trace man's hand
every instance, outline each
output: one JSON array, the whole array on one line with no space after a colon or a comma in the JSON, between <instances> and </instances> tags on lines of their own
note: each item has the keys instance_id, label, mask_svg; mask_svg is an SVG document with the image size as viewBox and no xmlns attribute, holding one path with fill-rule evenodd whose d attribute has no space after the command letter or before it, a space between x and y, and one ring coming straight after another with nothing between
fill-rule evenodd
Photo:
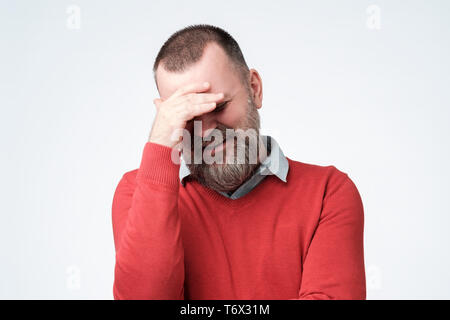
<instances>
[{"instance_id":1,"label":"man's hand","mask_svg":"<svg viewBox=\"0 0 450 320\"><path fill-rule=\"evenodd\" d=\"M183 138L181 137L176 141L173 140L172 136L176 130L184 129L188 121L203 114L210 112L215 109L217 102L223 99L223 93L200 93L209 89L210 85L207 81L203 83L190 84L180 88L164 101L161 99L156 99L153 101L157 109L157 111L150 134L149 142L157 143L163 145L173 148Z\"/></svg>"}]
</instances>

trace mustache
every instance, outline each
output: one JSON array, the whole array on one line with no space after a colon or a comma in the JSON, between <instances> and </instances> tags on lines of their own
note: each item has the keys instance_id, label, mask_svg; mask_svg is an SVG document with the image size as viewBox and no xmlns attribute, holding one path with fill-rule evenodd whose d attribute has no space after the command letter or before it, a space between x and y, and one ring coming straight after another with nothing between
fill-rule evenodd
<instances>
[{"instance_id":1,"label":"mustache","mask_svg":"<svg viewBox=\"0 0 450 320\"><path fill-rule=\"evenodd\" d=\"M191 140L191 149L195 148L194 147L194 141L197 139L201 139L202 146L202 150L209 146L213 147L220 144L225 141L226 141L226 129L231 130L234 128L223 126L225 125L219 125L215 128L214 128L208 136L202 137L194 135L191 131L191 136L195 138ZM220 141L216 138L220 136Z\"/></svg>"}]
</instances>

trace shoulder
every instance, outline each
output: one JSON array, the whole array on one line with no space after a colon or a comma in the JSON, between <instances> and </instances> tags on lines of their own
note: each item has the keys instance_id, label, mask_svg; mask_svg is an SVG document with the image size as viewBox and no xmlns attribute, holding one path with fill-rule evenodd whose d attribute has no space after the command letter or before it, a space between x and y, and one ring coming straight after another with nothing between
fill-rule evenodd
<instances>
[{"instance_id":1,"label":"shoulder","mask_svg":"<svg viewBox=\"0 0 450 320\"><path fill-rule=\"evenodd\" d=\"M136 169L124 173L121 178L118 184L118 187L131 187L136 185L136 179L138 171L138 169Z\"/></svg>"},{"instance_id":2,"label":"shoulder","mask_svg":"<svg viewBox=\"0 0 450 320\"><path fill-rule=\"evenodd\" d=\"M346 172L339 170L335 165L329 165L325 166L300 162L288 158L289 164L289 178L296 183L304 186L306 184L320 192L324 203L336 198L359 205L361 204L361 198L358 189L353 181Z\"/></svg>"},{"instance_id":3,"label":"shoulder","mask_svg":"<svg viewBox=\"0 0 450 320\"><path fill-rule=\"evenodd\" d=\"M348 174L338 169L333 165L329 165L325 166L321 165L311 164L293 160L287 157L289 164L289 173L290 177L295 180L300 180L300 179L304 181L313 180L319 183L320 182L333 185L341 183L349 179Z\"/></svg>"},{"instance_id":4,"label":"shoulder","mask_svg":"<svg viewBox=\"0 0 450 320\"><path fill-rule=\"evenodd\" d=\"M133 194L134 190L136 186L136 178L138 170L139 169L134 169L136 170L129 171L123 174L117 185L116 189L115 189L113 205L123 201L127 198L131 198Z\"/></svg>"},{"instance_id":5,"label":"shoulder","mask_svg":"<svg viewBox=\"0 0 450 320\"><path fill-rule=\"evenodd\" d=\"M119 183L119 184L121 183L131 185L135 185L136 183L136 179L138 171L138 169L136 169L124 173Z\"/></svg>"}]
</instances>

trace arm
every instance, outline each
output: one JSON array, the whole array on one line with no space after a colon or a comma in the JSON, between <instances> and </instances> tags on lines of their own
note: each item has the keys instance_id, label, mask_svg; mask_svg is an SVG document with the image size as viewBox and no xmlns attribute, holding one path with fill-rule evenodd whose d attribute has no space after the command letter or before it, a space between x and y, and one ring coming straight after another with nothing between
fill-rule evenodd
<instances>
[{"instance_id":1,"label":"arm","mask_svg":"<svg viewBox=\"0 0 450 320\"><path fill-rule=\"evenodd\" d=\"M114 198L112 212L114 237L116 252L115 278L113 291L115 299L184 299L184 252L180 232L181 224L178 213L179 164L172 161L172 148L178 144L182 137L174 137L174 133L186 127L187 122L215 109L217 103L223 99L223 94L203 93L210 88L210 83L190 83L179 88L169 97L165 99L158 98L154 100L157 111L148 142L144 149L141 164L133 184L128 174L123 177L118 186Z\"/></svg>"},{"instance_id":2,"label":"arm","mask_svg":"<svg viewBox=\"0 0 450 320\"><path fill-rule=\"evenodd\" d=\"M303 266L303 274L298 299L312 300L325 299L365 299L366 295L363 244L363 232L364 218L362 201L356 187L347 175L340 173L331 177L328 184L318 225L309 247Z\"/></svg>"},{"instance_id":3,"label":"arm","mask_svg":"<svg viewBox=\"0 0 450 320\"><path fill-rule=\"evenodd\" d=\"M115 299L184 299L184 253L180 231L180 222L177 205L179 180L178 176L179 164L174 164L171 160L171 148L154 143L148 142L144 149L141 165L134 178L133 172L125 174L118 185L114 197L112 211L113 229L116 254L115 275L113 291Z\"/></svg>"}]
</instances>

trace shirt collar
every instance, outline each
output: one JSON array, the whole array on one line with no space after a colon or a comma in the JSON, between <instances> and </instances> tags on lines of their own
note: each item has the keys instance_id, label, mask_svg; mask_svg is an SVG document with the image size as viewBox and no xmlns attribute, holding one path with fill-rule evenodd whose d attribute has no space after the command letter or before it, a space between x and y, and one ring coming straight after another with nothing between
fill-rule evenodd
<instances>
[{"instance_id":1,"label":"shirt collar","mask_svg":"<svg viewBox=\"0 0 450 320\"><path fill-rule=\"evenodd\" d=\"M289 168L289 164L288 161L277 142L273 137L264 135L260 135L264 143L267 147L268 139L270 139L271 148L271 152L261 164L259 168L256 171L253 176L260 175L264 176L267 175L274 175L284 182L287 182L287 176ZM185 178L190 175L190 171L181 156L181 161L179 173L179 177L181 182L184 187L185 185Z\"/></svg>"}]
</instances>

